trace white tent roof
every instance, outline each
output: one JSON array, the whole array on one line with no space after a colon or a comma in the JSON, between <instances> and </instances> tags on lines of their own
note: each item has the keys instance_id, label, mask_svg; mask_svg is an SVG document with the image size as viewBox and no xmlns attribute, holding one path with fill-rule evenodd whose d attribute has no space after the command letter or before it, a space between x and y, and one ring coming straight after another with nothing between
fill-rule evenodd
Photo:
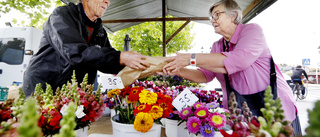
<instances>
[{"instance_id":1,"label":"white tent roof","mask_svg":"<svg viewBox=\"0 0 320 137\"><path fill-rule=\"evenodd\" d=\"M220 0L110 0L111 4L106 11L102 19L104 23L104 27L111 33L131 26L139 24L146 21L161 21L161 17L163 16L163 4L167 8L164 8L166 15L171 15L177 17L181 21L186 21L188 20L207 24L211 24L208 20L209 13L209 9L213 4ZM243 15L244 15L242 23L246 23L271 5L278 0L235 0L239 5L243 11ZM69 2L75 2L79 0L60 0L66 3ZM186 17L188 18L181 19L181 17ZM154 18L158 18L157 20Z\"/></svg>"},{"instance_id":2,"label":"white tent roof","mask_svg":"<svg viewBox=\"0 0 320 137\"><path fill-rule=\"evenodd\" d=\"M126 19L136 19L157 18L162 17L162 2L164 1L166 6L166 15L171 15L177 17L203 17L208 19L206 20L191 20L193 21L207 24L211 24L208 20L209 14L209 9L217 0L110 0L111 4L106 11L102 19L104 21L104 25L110 32L114 32L143 22L132 22L129 20L123 20ZM244 24L275 2L277 0L236 0L243 11L244 15L243 22ZM118 19L118 23L108 23L108 21L114 21Z\"/></svg>"}]
</instances>

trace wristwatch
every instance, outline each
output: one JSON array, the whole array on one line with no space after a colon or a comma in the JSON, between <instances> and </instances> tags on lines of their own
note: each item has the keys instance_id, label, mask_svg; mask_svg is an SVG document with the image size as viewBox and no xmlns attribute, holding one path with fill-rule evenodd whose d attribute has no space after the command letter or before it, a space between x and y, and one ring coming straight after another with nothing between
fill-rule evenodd
<instances>
[{"instance_id":1,"label":"wristwatch","mask_svg":"<svg viewBox=\"0 0 320 137\"><path fill-rule=\"evenodd\" d=\"M191 55L190 62L191 67L192 66L196 66L196 62L195 53L192 53Z\"/></svg>"}]
</instances>

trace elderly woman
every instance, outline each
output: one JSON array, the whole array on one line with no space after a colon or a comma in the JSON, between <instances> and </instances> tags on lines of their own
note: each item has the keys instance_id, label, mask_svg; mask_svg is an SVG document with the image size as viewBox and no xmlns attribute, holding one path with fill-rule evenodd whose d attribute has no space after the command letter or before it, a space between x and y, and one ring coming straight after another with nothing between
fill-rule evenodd
<instances>
[{"instance_id":1,"label":"elderly woman","mask_svg":"<svg viewBox=\"0 0 320 137\"><path fill-rule=\"evenodd\" d=\"M78 83L81 83L85 74L88 74L88 83L91 84L95 83L96 75L98 70L104 73L116 74L126 66L136 69L145 70L150 64L144 60L146 57L134 51L120 52L111 47L106 31L103 27L101 18L110 4L110 0L82 0L84 1L76 5L72 3L65 6L57 7L50 16L43 26L43 36L40 43L39 50L32 58L24 76L23 89L26 97L31 95L35 88L36 84L40 83L45 90L46 83L50 84L54 91L70 80L74 69L75 71Z\"/></svg>"},{"instance_id":2,"label":"elderly woman","mask_svg":"<svg viewBox=\"0 0 320 137\"><path fill-rule=\"evenodd\" d=\"M248 102L250 108L254 115L261 115L260 108L263 107L255 104L263 104L264 91L268 85L274 85L275 80L270 80L270 73L272 66L275 66L276 76L276 81L277 91L274 96L278 96L282 102L282 109L284 110L285 120L293 121L297 121L298 129L301 127L297 116L297 109L292 92L282 75L280 71L273 62L271 54L267 44L262 30L260 26L256 24L241 24L242 16L241 9L235 1L231 0L222 0L215 4L210 9L211 23L215 30L215 33L222 35L222 38L213 43L211 53L207 54L183 54L177 53L177 56L169 57L165 60L169 62L163 69L163 72L159 72L159 74L177 75L186 79L201 83L206 83L211 81L215 78L217 78L221 85L223 93L223 106L227 108L228 97L228 93L232 91L236 91L237 98L244 99ZM200 69L192 69L184 68L189 65L196 66Z\"/></svg>"}]
</instances>

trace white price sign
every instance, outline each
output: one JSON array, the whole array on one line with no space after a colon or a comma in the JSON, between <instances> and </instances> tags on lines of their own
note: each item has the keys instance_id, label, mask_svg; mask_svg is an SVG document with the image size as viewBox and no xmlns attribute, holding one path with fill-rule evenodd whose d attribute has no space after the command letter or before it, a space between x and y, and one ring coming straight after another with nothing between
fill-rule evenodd
<instances>
[{"instance_id":1,"label":"white price sign","mask_svg":"<svg viewBox=\"0 0 320 137\"><path fill-rule=\"evenodd\" d=\"M121 77L107 77L106 89L116 89L116 88L120 89L124 88L123 81L122 83Z\"/></svg>"},{"instance_id":2,"label":"white price sign","mask_svg":"<svg viewBox=\"0 0 320 137\"><path fill-rule=\"evenodd\" d=\"M172 105L179 111L180 111L184 108L189 107L187 106L191 106L199 100L199 98L195 95L187 88L186 88L173 100Z\"/></svg>"}]
</instances>

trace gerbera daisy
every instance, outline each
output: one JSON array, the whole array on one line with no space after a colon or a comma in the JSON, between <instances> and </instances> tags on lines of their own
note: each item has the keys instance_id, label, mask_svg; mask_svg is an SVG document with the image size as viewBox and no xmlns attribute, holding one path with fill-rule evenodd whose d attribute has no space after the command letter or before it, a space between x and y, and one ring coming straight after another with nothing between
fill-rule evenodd
<instances>
[{"instance_id":1,"label":"gerbera daisy","mask_svg":"<svg viewBox=\"0 0 320 137\"><path fill-rule=\"evenodd\" d=\"M215 113L211 113L208 118L207 120L209 121L209 125L211 125L213 127L217 128L219 130L225 125L225 121L226 121L225 115L214 112Z\"/></svg>"},{"instance_id":2,"label":"gerbera daisy","mask_svg":"<svg viewBox=\"0 0 320 137\"><path fill-rule=\"evenodd\" d=\"M183 120L187 119L192 113L192 111L190 107L188 107L183 109L182 109L179 114L179 117Z\"/></svg>"},{"instance_id":3,"label":"gerbera daisy","mask_svg":"<svg viewBox=\"0 0 320 137\"><path fill-rule=\"evenodd\" d=\"M204 125L200 127L200 132L203 137L214 137L215 133L215 132L214 128L207 124Z\"/></svg>"},{"instance_id":4,"label":"gerbera daisy","mask_svg":"<svg viewBox=\"0 0 320 137\"><path fill-rule=\"evenodd\" d=\"M196 109L198 109L200 107L205 107L203 103L199 102L196 103L192 106Z\"/></svg>"},{"instance_id":5,"label":"gerbera daisy","mask_svg":"<svg viewBox=\"0 0 320 137\"><path fill-rule=\"evenodd\" d=\"M151 105L145 104L140 104L140 105L136 107L133 111L134 111L134 115L138 114L140 112L145 112L146 113L150 111L151 109Z\"/></svg>"},{"instance_id":6,"label":"gerbera daisy","mask_svg":"<svg viewBox=\"0 0 320 137\"><path fill-rule=\"evenodd\" d=\"M156 105L152 106L151 111L150 109L149 113L152 117L153 119L157 119L162 117L163 113L163 109L159 106Z\"/></svg>"},{"instance_id":7,"label":"gerbera daisy","mask_svg":"<svg viewBox=\"0 0 320 137\"><path fill-rule=\"evenodd\" d=\"M201 122L199 118L194 116L189 118L188 119L186 124L189 132L194 134L198 132L199 130L200 125L201 127Z\"/></svg>"},{"instance_id":8,"label":"gerbera daisy","mask_svg":"<svg viewBox=\"0 0 320 137\"><path fill-rule=\"evenodd\" d=\"M157 94L149 91L147 90L142 90L140 94L139 93L140 100L139 98L140 103L145 103L151 105L155 104L157 100Z\"/></svg>"},{"instance_id":9,"label":"gerbera daisy","mask_svg":"<svg viewBox=\"0 0 320 137\"><path fill-rule=\"evenodd\" d=\"M135 118L134 123L134 129L137 131L139 131L143 133L147 132L152 128L154 120L153 119L150 114L142 112L140 112L140 114L139 112Z\"/></svg>"},{"instance_id":10,"label":"gerbera daisy","mask_svg":"<svg viewBox=\"0 0 320 137\"><path fill-rule=\"evenodd\" d=\"M194 115L200 118L206 118L209 114L208 108L204 107L199 107L199 109L198 107L194 113Z\"/></svg>"}]
</instances>

